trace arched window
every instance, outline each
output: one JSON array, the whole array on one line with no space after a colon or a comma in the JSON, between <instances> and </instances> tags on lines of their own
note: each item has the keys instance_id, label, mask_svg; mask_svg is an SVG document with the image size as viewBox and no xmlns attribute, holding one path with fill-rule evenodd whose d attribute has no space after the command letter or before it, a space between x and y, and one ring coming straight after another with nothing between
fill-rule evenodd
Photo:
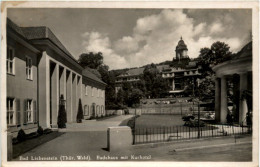
<instances>
[{"instance_id":1,"label":"arched window","mask_svg":"<svg viewBox=\"0 0 260 167\"><path fill-rule=\"evenodd\" d=\"M96 111L99 116L100 113L100 108L98 104L96 107Z\"/></svg>"},{"instance_id":2,"label":"arched window","mask_svg":"<svg viewBox=\"0 0 260 167\"><path fill-rule=\"evenodd\" d=\"M84 115L88 116L89 114L89 107L90 106L86 105L84 107Z\"/></svg>"},{"instance_id":3,"label":"arched window","mask_svg":"<svg viewBox=\"0 0 260 167\"><path fill-rule=\"evenodd\" d=\"M104 115L104 106L102 104L101 109L101 114Z\"/></svg>"}]
</instances>

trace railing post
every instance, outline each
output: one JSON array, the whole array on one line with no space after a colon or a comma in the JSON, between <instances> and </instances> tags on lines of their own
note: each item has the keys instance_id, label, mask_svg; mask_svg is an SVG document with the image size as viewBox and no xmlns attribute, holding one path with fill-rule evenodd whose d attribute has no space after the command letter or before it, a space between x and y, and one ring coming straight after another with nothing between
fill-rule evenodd
<instances>
[{"instance_id":1,"label":"railing post","mask_svg":"<svg viewBox=\"0 0 260 167\"><path fill-rule=\"evenodd\" d=\"M132 130L133 134L132 132L133 136L133 146L135 143L135 129Z\"/></svg>"},{"instance_id":2,"label":"railing post","mask_svg":"<svg viewBox=\"0 0 260 167\"><path fill-rule=\"evenodd\" d=\"M203 137L202 134L202 128L200 128L201 136L200 134L201 138Z\"/></svg>"},{"instance_id":3,"label":"railing post","mask_svg":"<svg viewBox=\"0 0 260 167\"><path fill-rule=\"evenodd\" d=\"M212 128L212 138L213 136L213 126L211 126Z\"/></svg>"},{"instance_id":4,"label":"railing post","mask_svg":"<svg viewBox=\"0 0 260 167\"><path fill-rule=\"evenodd\" d=\"M190 126L189 128L189 140L190 138Z\"/></svg>"},{"instance_id":5,"label":"railing post","mask_svg":"<svg viewBox=\"0 0 260 167\"><path fill-rule=\"evenodd\" d=\"M177 128L177 141L178 139L178 126Z\"/></svg>"},{"instance_id":6,"label":"railing post","mask_svg":"<svg viewBox=\"0 0 260 167\"><path fill-rule=\"evenodd\" d=\"M146 127L146 142L148 142L148 132Z\"/></svg>"},{"instance_id":7,"label":"railing post","mask_svg":"<svg viewBox=\"0 0 260 167\"><path fill-rule=\"evenodd\" d=\"M165 141L165 127L163 127L163 141Z\"/></svg>"}]
</instances>

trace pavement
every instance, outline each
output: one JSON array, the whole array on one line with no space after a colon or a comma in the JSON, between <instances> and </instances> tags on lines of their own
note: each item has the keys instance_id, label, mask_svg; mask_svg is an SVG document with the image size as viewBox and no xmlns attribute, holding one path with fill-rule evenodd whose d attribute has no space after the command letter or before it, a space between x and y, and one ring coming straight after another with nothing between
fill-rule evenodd
<instances>
[{"instance_id":1,"label":"pavement","mask_svg":"<svg viewBox=\"0 0 260 167\"><path fill-rule=\"evenodd\" d=\"M118 116L101 120L85 120L81 123L72 123L66 124L66 129L59 129L60 132L76 132L93 131L106 131L108 127L118 126L122 121L130 118L134 116L132 115L120 115Z\"/></svg>"},{"instance_id":2,"label":"pavement","mask_svg":"<svg viewBox=\"0 0 260 167\"><path fill-rule=\"evenodd\" d=\"M79 124L72 124L68 126L68 132L55 139L41 145L15 159L15 161L20 160L41 160L72 161L80 160L81 161L113 161L117 160L122 161L240 161L252 161L252 138L250 135L236 136L236 138L229 136L216 138L202 139L182 140L173 142L173 141L164 143L146 144L142 144L134 145L127 149L123 149L119 151L111 152L107 151L107 127L119 125L122 121L131 117L132 116L120 116L98 121L90 121Z\"/></svg>"}]
</instances>

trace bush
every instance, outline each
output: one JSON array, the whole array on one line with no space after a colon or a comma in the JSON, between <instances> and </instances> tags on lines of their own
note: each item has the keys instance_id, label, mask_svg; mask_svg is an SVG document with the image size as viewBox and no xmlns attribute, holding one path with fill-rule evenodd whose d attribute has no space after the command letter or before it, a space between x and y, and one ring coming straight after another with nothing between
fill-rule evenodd
<instances>
[{"instance_id":1,"label":"bush","mask_svg":"<svg viewBox=\"0 0 260 167\"><path fill-rule=\"evenodd\" d=\"M43 135L43 131L44 132L42 127L40 125L37 130L37 132L39 135Z\"/></svg>"},{"instance_id":2,"label":"bush","mask_svg":"<svg viewBox=\"0 0 260 167\"><path fill-rule=\"evenodd\" d=\"M20 142L25 141L27 136L26 135L23 129L21 129L18 131L17 140Z\"/></svg>"},{"instance_id":3,"label":"bush","mask_svg":"<svg viewBox=\"0 0 260 167\"><path fill-rule=\"evenodd\" d=\"M44 134L48 134L52 132L52 130L47 128L47 130L46 128L43 132Z\"/></svg>"},{"instance_id":4,"label":"bush","mask_svg":"<svg viewBox=\"0 0 260 167\"><path fill-rule=\"evenodd\" d=\"M82 102L81 104L81 99L79 99L78 111L77 116L77 123L81 123L82 121L82 119L84 119L83 113Z\"/></svg>"},{"instance_id":5,"label":"bush","mask_svg":"<svg viewBox=\"0 0 260 167\"><path fill-rule=\"evenodd\" d=\"M60 104L59 107L58 122L58 128L66 128L67 116L66 115L65 106Z\"/></svg>"}]
</instances>

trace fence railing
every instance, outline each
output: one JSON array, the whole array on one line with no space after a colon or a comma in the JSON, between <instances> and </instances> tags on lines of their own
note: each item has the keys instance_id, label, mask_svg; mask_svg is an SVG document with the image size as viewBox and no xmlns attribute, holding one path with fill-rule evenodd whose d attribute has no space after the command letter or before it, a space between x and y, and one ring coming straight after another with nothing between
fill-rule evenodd
<instances>
[{"instance_id":1,"label":"fence railing","mask_svg":"<svg viewBox=\"0 0 260 167\"><path fill-rule=\"evenodd\" d=\"M208 138L222 136L240 135L244 134L248 134L252 133L252 129L251 126L245 126L223 125L215 125L207 124L207 125L203 127L199 127L177 126L168 127L148 128L136 128L132 130L133 138L133 144L149 143L164 142L175 141L180 140L191 139L204 138Z\"/></svg>"}]
</instances>

